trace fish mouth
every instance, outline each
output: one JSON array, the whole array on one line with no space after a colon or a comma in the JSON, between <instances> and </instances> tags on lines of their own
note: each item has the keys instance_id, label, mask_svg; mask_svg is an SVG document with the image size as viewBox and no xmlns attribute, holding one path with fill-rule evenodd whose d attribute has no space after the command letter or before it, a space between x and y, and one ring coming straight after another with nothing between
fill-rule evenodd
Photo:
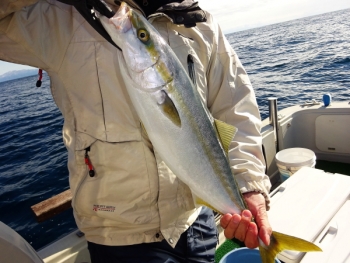
<instances>
[{"instance_id":1,"label":"fish mouth","mask_svg":"<svg viewBox=\"0 0 350 263\"><path fill-rule=\"evenodd\" d=\"M110 23L114 24L115 28L119 31L123 33L125 33L131 29L132 27L131 17L132 15L131 13L132 11L127 5L125 2L122 2L115 16L110 19Z\"/></svg>"}]
</instances>

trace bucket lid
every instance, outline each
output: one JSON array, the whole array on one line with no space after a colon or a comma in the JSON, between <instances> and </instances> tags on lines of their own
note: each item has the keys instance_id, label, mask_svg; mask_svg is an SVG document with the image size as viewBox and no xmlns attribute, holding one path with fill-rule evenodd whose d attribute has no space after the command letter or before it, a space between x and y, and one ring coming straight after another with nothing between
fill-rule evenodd
<instances>
[{"instance_id":1,"label":"bucket lid","mask_svg":"<svg viewBox=\"0 0 350 263\"><path fill-rule=\"evenodd\" d=\"M275 157L277 163L286 166L305 166L310 165L314 163L316 159L315 153L312 151L308 149L302 148L289 148L281 151L277 153Z\"/></svg>"},{"instance_id":2,"label":"bucket lid","mask_svg":"<svg viewBox=\"0 0 350 263\"><path fill-rule=\"evenodd\" d=\"M260 263L262 262L259 250L257 249L251 249L244 247L236 249L235 249L228 253L221 259L219 263L232 263L236 262L245 263ZM280 263L280 262L276 257L275 262L276 263Z\"/></svg>"}]
</instances>

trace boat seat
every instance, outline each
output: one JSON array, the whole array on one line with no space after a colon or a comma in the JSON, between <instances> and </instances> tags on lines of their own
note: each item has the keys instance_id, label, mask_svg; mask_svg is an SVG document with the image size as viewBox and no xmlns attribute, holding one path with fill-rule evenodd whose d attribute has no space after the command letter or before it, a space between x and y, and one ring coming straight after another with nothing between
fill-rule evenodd
<instances>
[{"instance_id":1,"label":"boat seat","mask_svg":"<svg viewBox=\"0 0 350 263\"><path fill-rule=\"evenodd\" d=\"M3 263L42 263L44 262L38 255L31 245L26 241L15 231L0 221L0 262Z\"/></svg>"}]
</instances>

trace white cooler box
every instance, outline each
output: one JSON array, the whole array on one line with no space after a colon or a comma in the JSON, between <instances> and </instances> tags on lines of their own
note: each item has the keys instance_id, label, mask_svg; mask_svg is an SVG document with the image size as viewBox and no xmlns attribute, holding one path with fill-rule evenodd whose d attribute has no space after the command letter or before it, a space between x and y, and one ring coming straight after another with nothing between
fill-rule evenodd
<instances>
[{"instance_id":1,"label":"white cooler box","mask_svg":"<svg viewBox=\"0 0 350 263\"><path fill-rule=\"evenodd\" d=\"M326 173L324 171L307 167L303 167L271 193L271 208L268 214L271 225L274 231L279 232L298 237L313 242L321 248L324 252L313 252L305 253L293 251L283 251L277 256L280 260L286 263L294 263L298 262L307 263L350 263L350 176Z\"/></svg>"}]
</instances>

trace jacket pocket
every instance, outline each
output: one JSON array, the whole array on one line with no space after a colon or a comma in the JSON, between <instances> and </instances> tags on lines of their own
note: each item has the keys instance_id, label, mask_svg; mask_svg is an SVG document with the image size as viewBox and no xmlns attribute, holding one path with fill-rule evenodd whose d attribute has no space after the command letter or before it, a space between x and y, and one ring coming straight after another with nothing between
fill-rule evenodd
<instances>
[{"instance_id":1,"label":"jacket pocket","mask_svg":"<svg viewBox=\"0 0 350 263\"><path fill-rule=\"evenodd\" d=\"M111 220L116 224L142 224L151 221L157 214L157 204L158 184L157 169L153 153L141 142L134 141L132 142L110 143L97 141L90 146L90 151L86 150L76 151L77 165L85 165L85 171L75 191L72 204L75 210L80 216L91 217L98 217ZM90 165L86 163L86 154L87 152ZM93 170L93 176L91 176L91 167Z\"/></svg>"}]
</instances>

